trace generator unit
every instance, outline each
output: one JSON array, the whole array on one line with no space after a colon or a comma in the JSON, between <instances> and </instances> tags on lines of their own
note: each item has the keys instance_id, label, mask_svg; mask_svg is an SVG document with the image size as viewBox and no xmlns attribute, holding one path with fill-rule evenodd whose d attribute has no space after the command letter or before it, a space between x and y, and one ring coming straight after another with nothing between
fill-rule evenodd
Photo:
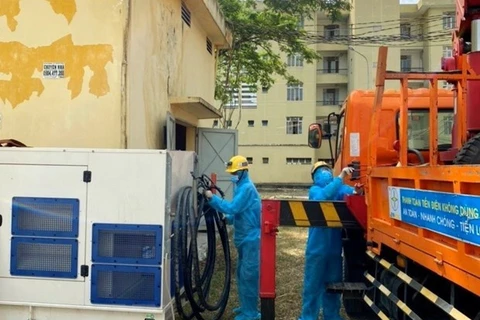
<instances>
[{"instance_id":1,"label":"generator unit","mask_svg":"<svg viewBox=\"0 0 480 320\"><path fill-rule=\"evenodd\" d=\"M175 213L173 196L182 187L191 186L195 160L195 152L173 152L161 150L103 150L24 148L1 148L0 153L0 214L3 220L0 229L0 320L84 320L88 319L119 320L174 319L171 253L172 219Z\"/></svg>"}]
</instances>

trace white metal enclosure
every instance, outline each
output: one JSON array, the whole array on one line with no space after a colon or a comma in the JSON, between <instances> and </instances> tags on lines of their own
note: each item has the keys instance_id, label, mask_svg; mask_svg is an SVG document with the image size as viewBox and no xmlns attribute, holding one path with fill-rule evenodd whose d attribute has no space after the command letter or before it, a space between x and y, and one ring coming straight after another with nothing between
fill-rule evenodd
<instances>
[{"instance_id":1,"label":"white metal enclosure","mask_svg":"<svg viewBox=\"0 0 480 320\"><path fill-rule=\"evenodd\" d=\"M83 320L87 319L144 320L149 313L162 320L174 319L170 275L171 257L170 250L171 244L170 213L172 196L176 189L193 182L188 172L193 171L195 154L191 152L176 152L174 163L166 150L113 150L0 148L0 213L4 219L0 231L0 320L32 319L39 320ZM187 172L183 174L175 174L175 183L172 183L172 172Z\"/></svg>"}]
</instances>

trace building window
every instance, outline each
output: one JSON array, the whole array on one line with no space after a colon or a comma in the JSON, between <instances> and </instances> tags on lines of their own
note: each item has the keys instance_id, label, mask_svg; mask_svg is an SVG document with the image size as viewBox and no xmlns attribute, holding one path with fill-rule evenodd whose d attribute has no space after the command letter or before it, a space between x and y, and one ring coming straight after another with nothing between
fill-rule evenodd
<instances>
[{"instance_id":1,"label":"building window","mask_svg":"<svg viewBox=\"0 0 480 320\"><path fill-rule=\"evenodd\" d=\"M286 134L302 134L303 121L303 117L287 117L286 120Z\"/></svg>"},{"instance_id":2,"label":"building window","mask_svg":"<svg viewBox=\"0 0 480 320\"><path fill-rule=\"evenodd\" d=\"M404 23L400 24L400 33L402 38L410 38L411 36L411 24L409 23Z\"/></svg>"},{"instance_id":3,"label":"building window","mask_svg":"<svg viewBox=\"0 0 480 320\"><path fill-rule=\"evenodd\" d=\"M443 49L443 57L445 58L449 58L453 57L453 52L451 47L449 46L444 46Z\"/></svg>"},{"instance_id":4,"label":"building window","mask_svg":"<svg viewBox=\"0 0 480 320\"><path fill-rule=\"evenodd\" d=\"M183 22L189 26L190 28L191 24L191 13L190 11L184 2L182 0L181 9L181 15Z\"/></svg>"},{"instance_id":5,"label":"building window","mask_svg":"<svg viewBox=\"0 0 480 320\"><path fill-rule=\"evenodd\" d=\"M232 97L231 101L224 106L227 108L238 108L240 104L242 108L246 108L253 109L257 107L257 88L246 84L242 84L241 91L242 89L241 96L241 102L239 98L238 89L233 90Z\"/></svg>"},{"instance_id":6,"label":"building window","mask_svg":"<svg viewBox=\"0 0 480 320\"><path fill-rule=\"evenodd\" d=\"M411 71L412 57L409 55L401 55L401 71L404 72L409 72Z\"/></svg>"},{"instance_id":7,"label":"building window","mask_svg":"<svg viewBox=\"0 0 480 320\"><path fill-rule=\"evenodd\" d=\"M326 106L329 105L340 105L339 93L339 89L335 88L325 88L327 89L323 89L323 99L322 104Z\"/></svg>"},{"instance_id":8,"label":"building window","mask_svg":"<svg viewBox=\"0 0 480 320\"><path fill-rule=\"evenodd\" d=\"M248 127L254 127L254 120L248 120Z\"/></svg>"},{"instance_id":9,"label":"building window","mask_svg":"<svg viewBox=\"0 0 480 320\"><path fill-rule=\"evenodd\" d=\"M268 126L268 120L262 120L262 126L265 126L263 127Z\"/></svg>"},{"instance_id":10,"label":"building window","mask_svg":"<svg viewBox=\"0 0 480 320\"><path fill-rule=\"evenodd\" d=\"M302 67L303 65L303 57L299 54L295 54L293 55L289 55L287 58L287 66L292 67Z\"/></svg>"},{"instance_id":11,"label":"building window","mask_svg":"<svg viewBox=\"0 0 480 320\"><path fill-rule=\"evenodd\" d=\"M330 136L328 135L336 136L338 129L338 124L335 117L330 117L330 122L328 121L328 117L317 117L317 123L318 123L322 124L323 138L326 139Z\"/></svg>"},{"instance_id":12,"label":"building window","mask_svg":"<svg viewBox=\"0 0 480 320\"><path fill-rule=\"evenodd\" d=\"M302 101L303 99L303 84L300 84L296 85L288 85L287 88L287 100L290 101Z\"/></svg>"},{"instance_id":13,"label":"building window","mask_svg":"<svg viewBox=\"0 0 480 320\"><path fill-rule=\"evenodd\" d=\"M267 157L263 157L262 160L263 165L264 164L268 164L269 162L269 158Z\"/></svg>"},{"instance_id":14,"label":"building window","mask_svg":"<svg viewBox=\"0 0 480 320\"><path fill-rule=\"evenodd\" d=\"M227 122L227 126L228 128L232 127L232 120L228 120Z\"/></svg>"},{"instance_id":15,"label":"building window","mask_svg":"<svg viewBox=\"0 0 480 320\"><path fill-rule=\"evenodd\" d=\"M311 165L312 163L312 159L310 158L286 158L286 164L289 165Z\"/></svg>"},{"instance_id":16,"label":"building window","mask_svg":"<svg viewBox=\"0 0 480 320\"><path fill-rule=\"evenodd\" d=\"M450 83L449 83L446 81L442 81L442 89L450 90L454 88L454 85Z\"/></svg>"},{"instance_id":17,"label":"building window","mask_svg":"<svg viewBox=\"0 0 480 320\"><path fill-rule=\"evenodd\" d=\"M211 41L207 38L206 39L206 45L207 51L211 54L213 54L213 46Z\"/></svg>"},{"instance_id":18,"label":"building window","mask_svg":"<svg viewBox=\"0 0 480 320\"><path fill-rule=\"evenodd\" d=\"M328 159L324 158L318 158L317 161L321 161L325 162L330 165L332 166L335 164L333 163L331 158Z\"/></svg>"},{"instance_id":19,"label":"building window","mask_svg":"<svg viewBox=\"0 0 480 320\"><path fill-rule=\"evenodd\" d=\"M251 164L253 164L253 157L248 157L246 158L248 163Z\"/></svg>"},{"instance_id":20,"label":"building window","mask_svg":"<svg viewBox=\"0 0 480 320\"><path fill-rule=\"evenodd\" d=\"M442 129L444 135L451 135L452 133L453 124L454 120L454 116L452 115L446 115L448 116L444 116L442 125L443 127L443 131ZM439 132L440 130L442 128L439 128Z\"/></svg>"},{"instance_id":21,"label":"building window","mask_svg":"<svg viewBox=\"0 0 480 320\"><path fill-rule=\"evenodd\" d=\"M328 25L324 27L324 38L327 39L331 39L336 37L340 35L340 30L339 25Z\"/></svg>"},{"instance_id":22,"label":"building window","mask_svg":"<svg viewBox=\"0 0 480 320\"><path fill-rule=\"evenodd\" d=\"M443 15L443 29L447 30L452 29L455 27L455 12L445 12Z\"/></svg>"},{"instance_id":23,"label":"building window","mask_svg":"<svg viewBox=\"0 0 480 320\"><path fill-rule=\"evenodd\" d=\"M324 57L323 60L323 72L326 73L339 73L339 63L340 65L339 58L337 57Z\"/></svg>"},{"instance_id":24,"label":"building window","mask_svg":"<svg viewBox=\"0 0 480 320\"><path fill-rule=\"evenodd\" d=\"M214 128L218 127L219 123L219 121L218 120L214 120L213 122L213 126Z\"/></svg>"}]
</instances>

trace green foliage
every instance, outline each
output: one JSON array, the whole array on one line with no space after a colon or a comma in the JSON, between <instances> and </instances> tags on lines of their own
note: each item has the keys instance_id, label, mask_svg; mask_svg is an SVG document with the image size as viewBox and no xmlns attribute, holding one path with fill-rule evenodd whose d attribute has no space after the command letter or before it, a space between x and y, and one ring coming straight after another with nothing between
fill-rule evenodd
<instances>
[{"instance_id":1,"label":"green foliage","mask_svg":"<svg viewBox=\"0 0 480 320\"><path fill-rule=\"evenodd\" d=\"M224 107L231 99L233 91L239 89L242 84L247 84L257 89L261 87L269 89L275 83L275 77L280 76L290 83L297 83L299 79L296 79L288 73L287 66L280 53L288 55L298 54L302 56L305 63L313 63L320 58L316 51L308 46L306 40L307 32L299 26L304 17L312 17L312 13L318 9L323 10L333 19L339 16L341 10L350 9L348 1L342 0L265 0L263 9L257 11L256 0L218 0L226 21L232 33L233 38L232 49L222 50L218 53L218 65L215 96L221 103L221 110L223 114L223 125L232 118L233 108L228 113Z\"/></svg>"}]
</instances>

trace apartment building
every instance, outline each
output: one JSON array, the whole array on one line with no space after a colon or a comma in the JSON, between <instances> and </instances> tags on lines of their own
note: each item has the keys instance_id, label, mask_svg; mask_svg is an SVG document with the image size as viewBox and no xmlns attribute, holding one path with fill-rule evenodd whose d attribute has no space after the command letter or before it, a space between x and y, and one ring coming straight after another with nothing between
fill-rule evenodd
<instances>
[{"instance_id":1,"label":"apartment building","mask_svg":"<svg viewBox=\"0 0 480 320\"><path fill-rule=\"evenodd\" d=\"M451 30L454 26L455 5L453 0L421 0L416 4L400 4L398 0L354 0L352 12L345 13L341 20L333 23L322 13L318 13L314 21L305 21L303 27L310 33L317 34L318 44L314 45L323 58L315 64L306 64L299 56L283 56L290 72L301 80L303 84L296 86L289 86L280 78L269 91L263 89L252 93L246 86L242 93L242 111L236 110L230 125L239 129L239 152L248 158L252 166L251 171L256 182L262 184L311 184L310 171L311 165L318 160L330 161L330 150L328 140L324 141L322 148L318 150L311 149L306 145L308 125L314 122L320 122L328 130L336 136L338 129L333 117L330 126L326 126L328 114L338 112L349 92L355 89L374 89L378 49L379 45L389 45L388 70L409 71L441 71L441 57L452 55L450 38ZM427 85L421 81L409 84L413 89ZM398 88L399 83L390 81L386 83L386 88ZM239 107L234 101L232 108Z\"/></svg>"}]
</instances>

